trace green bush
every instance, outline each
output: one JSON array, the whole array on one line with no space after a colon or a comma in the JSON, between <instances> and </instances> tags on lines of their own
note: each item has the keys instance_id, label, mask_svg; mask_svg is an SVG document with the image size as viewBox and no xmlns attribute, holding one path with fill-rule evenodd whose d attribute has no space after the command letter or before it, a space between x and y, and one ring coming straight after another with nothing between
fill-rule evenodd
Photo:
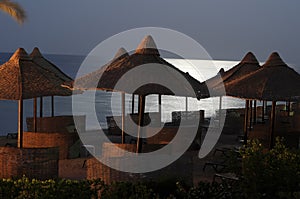
<instances>
[{"instance_id":1,"label":"green bush","mask_svg":"<svg viewBox=\"0 0 300 199\"><path fill-rule=\"evenodd\" d=\"M0 199L12 198L33 199L45 198L49 199L54 198L77 198L88 199L92 198L113 199L117 199L121 198L128 199L138 199L142 198L146 199L181 198L193 199L194 198L230 198L227 196L231 196L230 188L223 184L215 183L211 184L207 183L200 183L198 187L191 188L179 182L174 181L174 179L162 179L158 182L139 182L135 183L129 182L115 182L109 185L100 180L84 180L80 181L74 180L48 180L42 181L34 179L31 180L25 177L18 179L0 179Z\"/></svg>"},{"instance_id":2,"label":"green bush","mask_svg":"<svg viewBox=\"0 0 300 199\"><path fill-rule=\"evenodd\" d=\"M106 199L116 199L123 198L130 199L149 198L156 198L156 196L152 189L141 183L121 182L115 182L110 185L106 187L106 189L102 191L101 196L101 198Z\"/></svg>"},{"instance_id":3,"label":"green bush","mask_svg":"<svg viewBox=\"0 0 300 199\"><path fill-rule=\"evenodd\" d=\"M248 147L241 151L242 161L242 172L238 173L241 179L241 188L248 198L295 198L296 195L300 193L300 155L299 150L293 150L289 149L282 144L283 140L277 138L275 146L272 150L265 150L257 140L250 141Z\"/></svg>"},{"instance_id":4,"label":"green bush","mask_svg":"<svg viewBox=\"0 0 300 199\"><path fill-rule=\"evenodd\" d=\"M214 198L223 199L238 199L242 198L242 193L234 188L237 188L229 184L225 181L221 183L214 182L212 183L204 182L200 182L197 186L190 189L186 192L182 194L180 198L191 199L216 199Z\"/></svg>"},{"instance_id":5,"label":"green bush","mask_svg":"<svg viewBox=\"0 0 300 199\"><path fill-rule=\"evenodd\" d=\"M53 179L43 181L32 179L31 180L24 176L19 179L0 179L0 198L18 198L22 199L41 198L76 198L84 199L97 198L101 192L104 188L104 183L100 180L84 180L80 181L74 180L51 180Z\"/></svg>"},{"instance_id":6,"label":"green bush","mask_svg":"<svg viewBox=\"0 0 300 199\"><path fill-rule=\"evenodd\" d=\"M162 176L154 181L146 181L144 182L146 186L150 188L161 198L165 198L172 197L181 198L181 191L180 193L177 189L180 187L183 191L183 189L186 190L190 189L190 185L189 187L184 181L179 178L163 176Z\"/></svg>"}]
</instances>

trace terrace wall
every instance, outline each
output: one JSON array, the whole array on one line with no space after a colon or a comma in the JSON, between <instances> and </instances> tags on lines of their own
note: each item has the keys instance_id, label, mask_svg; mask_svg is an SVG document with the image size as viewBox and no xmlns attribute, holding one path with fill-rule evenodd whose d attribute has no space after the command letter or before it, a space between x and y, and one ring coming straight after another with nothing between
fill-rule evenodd
<instances>
[{"instance_id":1,"label":"terrace wall","mask_svg":"<svg viewBox=\"0 0 300 199\"><path fill-rule=\"evenodd\" d=\"M43 180L53 178L58 178L58 148L36 148L32 149L26 148L0 147L0 177L3 178L21 177L25 175L30 178L42 179Z\"/></svg>"}]
</instances>

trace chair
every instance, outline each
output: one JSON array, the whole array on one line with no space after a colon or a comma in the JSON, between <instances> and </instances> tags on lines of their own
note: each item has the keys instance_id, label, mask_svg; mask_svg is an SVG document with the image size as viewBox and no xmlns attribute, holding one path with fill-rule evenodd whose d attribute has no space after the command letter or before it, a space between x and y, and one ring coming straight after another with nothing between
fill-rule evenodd
<instances>
[{"instance_id":1,"label":"chair","mask_svg":"<svg viewBox=\"0 0 300 199\"><path fill-rule=\"evenodd\" d=\"M82 145L82 149L83 147L85 150L85 152L84 157L88 157L90 155L95 155L95 146L93 145ZM88 150L89 149L91 150Z\"/></svg>"},{"instance_id":2,"label":"chair","mask_svg":"<svg viewBox=\"0 0 300 199\"><path fill-rule=\"evenodd\" d=\"M231 148L225 147L215 148L213 155L213 159L209 161L205 162L204 166L203 167L203 171L204 173L207 166L211 166L214 170L216 172L223 172L228 166L228 162L230 157L230 153L233 153L237 155L237 158L240 158L239 153L240 147L235 147ZM216 161L216 153L219 152L221 153L221 156L218 156L218 158Z\"/></svg>"},{"instance_id":3,"label":"chair","mask_svg":"<svg viewBox=\"0 0 300 199\"><path fill-rule=\"evenodd\" d=\"M214 173L213 182L215 182L217 178L221 179L223 181L227 181L225 180L230 181L239 181L239 178L236 174L232 173L216 173L215 175Z\"/></svg>"},{"instance_id":4,"label":"chair","mask_svg":"<svg viewBox=\"0 0 300 199\"><path fill-rule=\"evenodd\" d=\"M7 134L6 138L9 139L9 138L13 139L17 139L18 137L18 133L7 133Z\"/></svg>"}]
</instances>

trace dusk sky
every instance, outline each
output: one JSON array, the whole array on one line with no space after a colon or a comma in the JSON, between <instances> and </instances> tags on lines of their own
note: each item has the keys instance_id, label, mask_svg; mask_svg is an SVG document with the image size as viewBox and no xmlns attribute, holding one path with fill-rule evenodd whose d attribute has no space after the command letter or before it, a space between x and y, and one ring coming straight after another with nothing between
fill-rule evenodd
<instances>
[{"instance_id":1,"label":"dusk sky","mask_svg":"<svg viewBox=\"0 0 300 199\"><path fill-rule=\"evenodd\" d=\"M135 0L86 1L74 0L57 1L59 0L44 1L28 0L18 1L27 12L28 20L21 26L4 13L0 13L1 32L0 43L0 52L13 52L19 47L23 47L29 52L37 45L43 53L70 54L80 54L85 55L91 51L97 44L115 34L129 29L150 26L168 28L184 33L200 43L214 59L229 60L240 60L248 51L252 51L260 61L265 61L271 52L278 51L286 62L300 66L299 54L300 50L300 1L296 0L285 1L275 0L257 0L247 1L233 0L217 1L213 0L191 1L167 0L153 0L149 1Z\"/></svg>"}]
</instances>

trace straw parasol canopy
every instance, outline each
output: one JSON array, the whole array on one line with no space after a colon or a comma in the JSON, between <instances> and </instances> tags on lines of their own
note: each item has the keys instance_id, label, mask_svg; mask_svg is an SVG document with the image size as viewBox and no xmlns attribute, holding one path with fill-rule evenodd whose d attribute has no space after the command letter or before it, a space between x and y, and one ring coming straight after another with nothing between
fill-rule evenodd
<instances>
[{"instance_id":1,"label":"straw parasol canopy","mask_svg":"<svg viewBox=\"0 0 300 199\"><path fill-rule=\"evenodd\" d=\"M224 71L224 69L221 69L217 75L205 81L206 86L212 90L212 96L218 96L226 94L222 92L220 88L224 85L225 89L226 92L227 90L227 84L235 80L250 74L255 71L259 69L260 67L259 63L256 58L252 52L248 52L240 62L236 65L227 71Z\"/></svg>"},{"instance_id":2,"label":"straw parasol canopy","mask_svg":"<svg viewBox=\"0 0 300 199\"><path fill-rule=\"evenodd\" d=\"M217 75L205 81L205 83L210 89L211 93L211 96L220 96L220 110L221 108L222 96L227 95L227 89L228 91L227 85L234 81L250 74L259 69L260 69L260 66L258 61L255 56L252 52L248 52L240 62L236 65L224 73L224 69L221 69ZM249 103L250 102L246 101L245 114L244 134L245 134L244 138L245 144L247 141L247 134L248 126L247 128L248 120Z\"/></svg>"},{"instance_id":3,"label":"straw parasol canopy","mask_svg":"<svg viewBox=\"0 0 300 199\"><path fill-rule=\"evenodd\" d=\"M32 57L31 59L23 48L19 48L12 56L7 62L0 66L0 99L9 100L32 99L30 98L45 96L50 96L58 94L62 96L67 96L73 93L68 89L61 87L61 83L60 79L55 76L55 74L51 73L33 62Z\"/></svg>"},{"instance_id":4,"label":"straw parasol canopy","mask_svg":"<svg viewBox=\"0 0 300 199\"><path fill-rule=\"evenodd\" d=\"M114 66L118 66L129 57L128 53L124 48L120 48L117 52L112 60L103 66L99 69L91 73L90 73L78 78L74 81L67 81L62 85L71 89L78 89L87 90L92 89L92 90L96 89L101 90L114 90L111 88L106 88L109 86L105 86L105 88L100 87L105 85L101 84L100 83L99 81L101 77L104 73L107 74L109 70L110 71L114 69ZM95 85L95 82L99 83ZM104 80L100 81L103 82L103 81Z\"/></svg>"},{"instance_id":5,"label":"straw parasol canopy","mask_svg":"<svg viewBox=\"0 0 300 199\"><path fill-rule=\"evenodd\" d=\"M231 82L226 86L227 91L227 95L235 97L243 98L248 99L256 99L261 100L272 101L271 123L270 126L270 148L272 148L274 144L274 133L275 111L276 101L300 101L300 75L293 69L288 66L281 58L277 52L273 52L263 66L258 70L244 77Z\"/></svg>"},{"instance_id":6,"label":"straw parasol canopy","mask_svg":"<svg viewBox=\"0 0 300 199\"><path fill-rule=\"evenodd\" d=\"M188 74L181 71L171 64L166 61L160 57L159 51L157 50L155 42L151 36L146 36L142 41L137 48L134 54L130 55L122 50L122 56L116 58L97 71L91 73L75 80L74 84L74 88L83 89L95 89L95 82L98 82L96 89L102 90L115 91L120 91L115 88L118 82L122 77L126 73L135 68L142 65L149 64L158 64L154 66L160 65L165 67L166 71L164 72L169 75L166 77L176 84L178 84L178 88L182 88L178 95L185 96L189 96L193 97L196 95L198 99L203 95L209 93L205 85L201 85L200 82ZM139 88L133 92L130 90L120 90L128 93L142 95L158 94L167 95L174 95L174 93L167 88L163 86L153 83ZM179 83L175 73L181 74L193 88L195 90L187 90L188 86L184 85L180 82ZM136 79L143 78L145 74L138 75L137 73L134 80L130 79L126 80L126 85L133 85L136 83ZM156 82L157 76L153 76L153 82Z\"/></svg>"},{"instance_id":7,"label":"straw parasol canopy","mask_svg":"<svg viewBox=\"0 0 300 199\"><path fill-rule=\"evenodd\" d=\"M36 47L35 47L29 56L32 58L33 62L41 67L46 70L52 73L57 77L56 80L56 81L60 81L60 84L63 84L65 82L72 81L72 78L71 78L60 70L57 66L45 58L44 57L41 53L39 49ZM52 116L54 116L54 96L51 96L51 108ZM40 117L42 117L43 113L43 99L41 96L40 101ZM65 93L65 89L64 89L59 92L56 93L56 96L66 96ZM35 106L36 104L36 97L35 99ZM71 95L72 93L70 92L69 94Z\"/></svg>"},{"instance_id":8,"label":"straw parasol canopy","mask_svg":"<svg viewBox=\"0 0 300 199\"><path fill-rule=\"evenodd\" d=\"M274 51L270 56L266 62L261 68L250 75L244 77L230 83L226 85L227 94L231 96L249 99L254 99L276 101L298 101L300 98L300 75L293 69L287 66L280 57L278 53Z\"/></svg>"},{"instance_id":9,"label":"straw parasol canopy","mask_svg":"<svg viewBox=\"0 0 300 199\"><path fill-rule=\"evenodd\" d=\"M139 95L140 110L139 111L139 127L143 126L143 122L145 103L145 96L150 94L169 95L175 95L170 89L156 82L157 80L166 79L173 84L177 88L176 95L181 96L196 97L199 99L203 95L208 95L208 91L206 86L202 84L187 73L181 71L171 64L161 58L156 45L152 37L148 34L141 42L134 53L130 55L126 53L106 65L97 71L91 73L75 80L72 87L79 89L88 89L97 82L96 89L103 90L124 92ZM116 87L120 79L129 72L133 71L142 65L148 68L145 75L145 71L138 71L130 78L126 78L121 89ZM137 82L142 82L146 75L148 80L153 83L148 83L140 87L133 91L131 88L135 87ZM140 152L141 148L140 132L138 130L138 152ZM186 82L179 81L178 75L185 78ZM159 72L153 72L160 68ZM91 89L95 89L95 85L94 87Z\"/></svg>"},{"instance_id":10,"label":"straw parasol canopy","mask_svg":"<svg viewBox=\"0 0 300 199\"><path fill-rule=\"evenodd\" d=\"M36 47L32 51L29 56L31 57L34 63L35 63L46 70L47 70L53 73L59 78L63 81L62 82L72 81L72 78L67 75L60 70L57 66L48 60L41 54L40 50Z\"/></svg>"},{"instance_id":11,"label":"straw parasol canopy","mask_svg":"<svg viewBox=\"0 0 300 199\"><path fill-rule=\"evenodd\" d=\"M18 136L19 141L18 143L19 147L22 147L23 121L23 99L29 99L44 96L52 96L58 93L63 96L67 96L72 94L71 90L61 87L61 80L53 73L46 70L33 62L32 57L31 59L23 48L19 48L12 56L7 62L0 66L0 99L5 100L19 100L19 119Z\"/></svg>"}]
</instances>

